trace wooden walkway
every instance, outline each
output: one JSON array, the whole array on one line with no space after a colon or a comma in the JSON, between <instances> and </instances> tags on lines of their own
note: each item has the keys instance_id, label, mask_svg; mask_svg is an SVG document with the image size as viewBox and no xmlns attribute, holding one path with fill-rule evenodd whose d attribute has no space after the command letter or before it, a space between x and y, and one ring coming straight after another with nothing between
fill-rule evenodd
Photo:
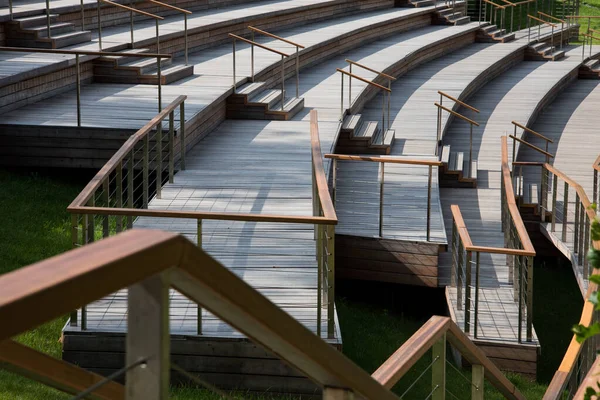
<instances>
[{"instance_id":1,"label":"wooden walkway","mask_svg":"<svg viewBox=\"0 0 600 400\"><path fill-rule=\"evenodd\" d=\"M187 169L176 173L175 184L165 184L161 199L152 199L150 209L312 216L311 157L309 122L245 121L228 120L189 152L186 159ZM317 324L317 269L313 226L304 224L206 221L202 225L202 248L271 300L314 332ZM88 306L88 330L103 332L123 332L126 328L126 297L123 291ZM172 291L171 304L171 334L196 335L197 306L182 295ZM197 221L161 218L139 218L133 227L167 230L181 233L197 243ZM203 315L203 336L224 338L243 336L204 310ZM319 125L322 149L328 151L333 143L337 125L324 122ZM323 339L327 336L327 311L323 309L322 321ZM335 343L342 343L336 327Z\"/></svg>"},{"instance_id":2,"label":"wooden walkway","mask_svg":"<svg viewBox=\"0 0 600 400\"><path fill-rule=\"evenodd\" d=\"M482 246L504 247L504 236L501 229L500 211L501 207L500 178L501 148L500 136L512 131L512 120L529 121L535 109L546 94L581 63L581 58L576 56L578 48L569 52L570 57L558 62L523 62L489 83L469 100L469 104L482 111L476 119L481 125L474 133L473 156L479 163L477 189L447 188L441 190L441 195L448 236L452 226L450 205L455 204L459 205L474 244ZM514 301L514 291L509 279L509 270L505 256L481 254L480 298L479 307L479 336L484 340L516 343L518 306ZM459 122L453 122L443 142L451 145L453 151L469 152L468 128ZM464 326L464 312L458 310L456 303L456 288L448 287L451 304L457 324ZM451 269L451 254L447 253L440 257L440 273L448 285ZM513 156L509 149L509 158Z\"/></svg>"},{"instance_id":3,"label":"wooden walkway","mask_svg":"<svg viewBox=\"0 0 600 400\"><path fill-rule=\"evenodd\" d=\"M597 111L600 103L600 80L575 80L538 118L531 128L555 141L548 146L548 151L556 156L550 161L554 166L581 185L592 202L593 200L593 170L591 166L600 152L600 138L596 132L600 124L600 115ZM568 195L569 202L567 210L567 237L565 242L561 241L562 219L564 199L564 186L561 180L557 188L557 213L556 233L552 234L550 224L546 224L546 231L551 235L557 243L561 243L569 249L573 257L577 258L574 247L575 195L571 189ZM517 161L535 161L544 162L546 157L525 146L520 146L517 157ZM530 184L537 184L540 190L540 177L539 168L525 168L523 172L525 185ZM583 279L583 266L574 265L574 269L582 294L587 290L587 281ZM527 140L538 146L544 147L540 140L526 133Z\"/></svg>"},{"instance_id":4,"label":"wooden walkway","mask_svg":"<svg viewBox=\"0 0 600 400\"><path fill-rule=\"evenodd\" d=\"M158 101L157 87L152 85L105 84L95 83L82 86L81 96L82 102L82 126L131 129L138 129L156 114ZM232 48L230 44L211 48L189 56L189 63L194 65L194 76L163 86L163 106L182 94L187 95L186 108L186 121L190 120L197 114L214 102L231 91L233 75L232 66ZM364 13L311 24L276 32L277 34L305 45L308 51L327 41L384 21L400 19L424 11L416 8L396 8ZM76 95L73 90L4 114L2 115L2 125L76 126ZM244 81L250 74L250 47L238 43L236 55L238 83ZM269 67L279 60L278 56L262 51L257 51L255 61L255 71L259 72ZM282 46L279 41L256 37L257 41L285 51L290 51L289 45ZM301 71L301 82L303 82L304 71ZM138 34L136 29L136 37L141 37L142 33ZM205 17L203 23L208 23Z\"/></svg>"}]
</instances>

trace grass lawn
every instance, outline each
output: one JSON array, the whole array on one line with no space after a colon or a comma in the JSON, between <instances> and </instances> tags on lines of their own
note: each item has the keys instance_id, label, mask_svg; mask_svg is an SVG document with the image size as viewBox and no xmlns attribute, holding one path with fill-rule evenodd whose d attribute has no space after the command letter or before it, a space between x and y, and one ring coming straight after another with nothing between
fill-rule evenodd
<instances>
[{"instance_id":1,"label":"grass lawn","mask_svg":"<svg viewBox=\"0 0 600 400\"><path fill-rule=\"evenodd\" d=\"M22 173L0 170L0 183L4 190L0 192L0 208L8 210L0 227L0 236L9 240L0 241L0 273L5 273L70 249L69 214L64 210L91 176L84 173L74 178L65 179L56 174L42 174ZM363 282L355 283L342 283L337 286L339 295L337 305L344 343L344 353L370 374L399 347L433 314L442 314L440 291L426 291L417 288L375 285ZM558 269L539 262L536 266L535 323L544 349L540 369L540 382L547 382L563 355L568 342L570 325L577 320L581 309L581 301L572 298L573 287L567 287L564 282L574 282L568 269ZM9 400L68 399L68 396L19 376L0 370L0 399ZM61 347L58 341L66 316L20 336L17 340L60 359ZM417 382L406 395L407 399L426 398L431 389L430 374L426 373L419 379L420 374L431 364L431 356L428 352L393 390L400 395L404 393L412 383ZM470 392L470 385L465 378L470 376L469 370L458 372L448 365L448 390L460 399ZM516 375L508 376L529 399L541 399L546 387ZM217 399L218 397L194 388L179 388L172 391L173 398L179 400ZM491 386L486 385L486 399L502 399ZM265 399L269 397L241 394L233 397L251 399ZM420 314L415 314L414 304L417 299L423 307L419 308ZM557 281L561 283L560 291L555 290ZM539 297L546 298L544 302L539 301Z\"/></svg>"}]
</instances>

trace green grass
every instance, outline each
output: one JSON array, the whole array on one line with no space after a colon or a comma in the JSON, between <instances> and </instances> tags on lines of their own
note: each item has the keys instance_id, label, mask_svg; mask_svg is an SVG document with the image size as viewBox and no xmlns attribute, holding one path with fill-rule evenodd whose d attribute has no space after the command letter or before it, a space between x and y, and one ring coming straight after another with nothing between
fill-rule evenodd
<instances>
[{"instance_id":1,"label":"green grass","mask_svg":"<svg viewBox=\"0 0 600 400\"><path fill-rule=\"evenodd\" d=\"M74 178L64 179L60 174L22 173L0 170L0 207L5 210L3 222L0 226L0 237L11 239L0 241L0 273L5 273L71 249L69 216L65 209L90 177L84 173ZM433 314L444 314L443 295L437 290L359 282L339 284L337 305L344 343L344 353L370 374L396 350ZM570 338L570 326L578 319L582 301L572 294L577 290L570 269L556 267L538 261L535 272L535 325L543 347L539 372L540 382L547 383L560 361ZM22 377L0 370L0 400L63 400L71 397ZM60 335L66 316L18 337L20 342L58 358L61 354ZM417 382L407 394L406 399L427 397L431 389L430 374L425 373L421 379L417 379L432 361L429 352L407 374L393 390L401 395L413 382ZM462 375L469 377L468 369L458 373L448 366L448 390L460 398L465 398L471 387ZM514 374L508 374L509 379L515 383L528 399L541 399L546 387ZM172 389L173 398L179 400L206 400L219 398L193 386ZM490 385L486 384L486 399L502 399ZM272 397L244 394L235 394L233 398L268 399ZM415 310L414 304L420 304L419 310Z\"/></svg>"}]
</instances>

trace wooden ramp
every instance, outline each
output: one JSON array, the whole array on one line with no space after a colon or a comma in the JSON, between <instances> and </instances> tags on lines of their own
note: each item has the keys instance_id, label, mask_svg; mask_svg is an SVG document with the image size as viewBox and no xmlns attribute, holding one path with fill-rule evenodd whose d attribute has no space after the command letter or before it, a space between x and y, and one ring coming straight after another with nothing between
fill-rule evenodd
<instances>
[{"instance_id":1,"label":"wooden ramp","mask_svg":"<svg viewBox=\"0 0 600 400\"><path fill-rule=\"evenodd\" d=\"M504 247L504 236L502 232L500 215L501 203L500 171L501 159L501 136L512 131L511 120L533 122L542 107L548 104L551 98L575 78L581 59L574 56L578 49L574 49L568 58L558 62L523 62L489 83L469 100L469 104L481 110L476 119L482 125L474 132L473 157L479 160L478 185L477 189L453 188L441 188L441 195L448 234L452 223L450 205L455 204L459 205L474 244L479 246ZM518 305L514 300L514 289L509 276L510 272L505 255L482 254L479 300L479 344L485 347L501 345L508 346L507 352L497 354L506 368L533 375L537 372L534 360L516 356L515 349L523 347L523 353L534 352L537 341L534 331L533 343L518 345L517 323L519 314ZM453 122L443 142L468 154L469 148L468 128L459 122ZM448 286L448 300L452 316L459 326L464 326L464 313L457 305L456 288ZM448 285L452 262L450 253L440 256L440 273Z\"/></svg>"}]
</instances>

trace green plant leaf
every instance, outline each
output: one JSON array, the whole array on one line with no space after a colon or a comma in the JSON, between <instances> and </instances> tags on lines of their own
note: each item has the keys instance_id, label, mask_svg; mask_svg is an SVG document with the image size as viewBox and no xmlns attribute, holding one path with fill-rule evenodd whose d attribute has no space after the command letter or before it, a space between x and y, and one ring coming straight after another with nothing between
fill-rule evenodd
<instances>
[{"instance_id":1,"label":"green plant leaf","mask_svg":"<svg viewBox=\"0 0 600 400\"><path fill-rule=\"evenodd\" d=\"M597 322L587 327L581 324L575 325L573 326L572 330L576 336L577 343L583 343L587 339L593 336L600 334L600 323Z\"/></svg>"},{"instance_id":2,"label":"green plant leaf","mask_svg":"<svg viewBox=\"0 0 600 400\"><path fill-rule=\"evenodd\" d=\"M600 284L600 275L592 275L589 277L589 281L593 283Z\"/></svg>"},{"instance_id":3,"label":"green plant leaf","mask_svg":"<svg viewBox=\"0 0 600 400\"><path fill-rule=\"evenodd\" d=\"M597 250L593 248L589 249L587 257L589 262L592 267L592 268L596 269L600 268L600 251Z\"/></svg>"},{"instance_id":4,"label":"green plant leaf","mask_svg":"<svg viewBox=\"0 0 600 400\"><path fill-rule=\"evenodd\" d=\"M597 217L596 219L593 220L591 224L591 239L595 241L600 240L600 222Z\"/></svg>"}]
</instances>

